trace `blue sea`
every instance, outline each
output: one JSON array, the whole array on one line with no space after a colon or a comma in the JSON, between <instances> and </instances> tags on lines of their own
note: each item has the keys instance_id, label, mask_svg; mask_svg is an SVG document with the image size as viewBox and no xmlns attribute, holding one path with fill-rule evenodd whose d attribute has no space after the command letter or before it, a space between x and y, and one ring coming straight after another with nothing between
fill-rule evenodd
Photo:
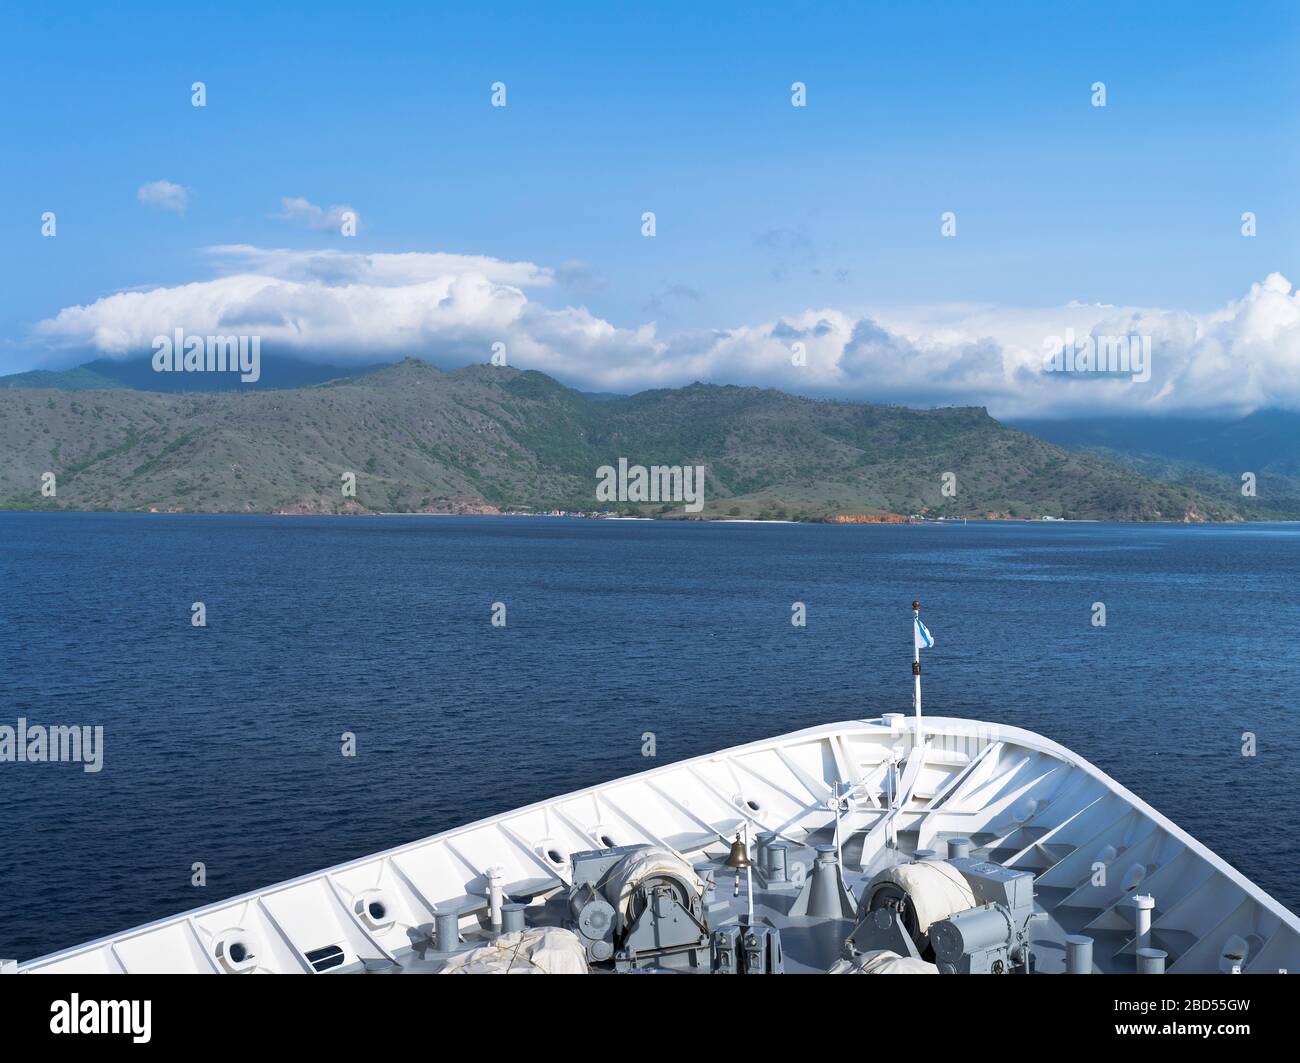
<instances>
[{"instance_id":1,"label":"blue sea","mask_svg":"<svg viewBox=\"0 0 1300 1063\"><path fill-rule=\"evenodd\" d=\"M0 724L79 724L104 727L102 771L70 763L0 763L0 955L25 959L630 772L815 724L910 709L911 600L918 597L937 645L925 655L925 711L1022 725L1067 745L1165 813L1291 908L1300 910L1300 770L1300 601L1300 527L1059 524L848 526L601 521L551 518L397 517L365 518L0 513ZM643 732L657 735L657 760L642 758ZM1257 735L1257 756L1242 756L1243 732ZM343 732L356 735L356 757L341 755ZM206 627L191 625L192 603L204 603ZM206 865L206 887L190 885L195 862ZM806 627L790 623L796 602L806 606ZM1105 604L1106 626L1093 626L1094 602ZM505 606L505 627L492 626L495 602Z\"/></svg>"}]
</instances>

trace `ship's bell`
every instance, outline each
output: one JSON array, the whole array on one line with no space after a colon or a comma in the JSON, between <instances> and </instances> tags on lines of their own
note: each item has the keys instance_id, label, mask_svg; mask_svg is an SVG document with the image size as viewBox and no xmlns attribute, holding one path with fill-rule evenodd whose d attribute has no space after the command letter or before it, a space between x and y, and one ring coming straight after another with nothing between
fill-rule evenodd
<instances>
[{"instance_id":1,"label":"ship's bell","mask_svg":"<svg viewBox=\"0 0 1300 1063\"><path fill-rule=\"evenodd\" d=\"M749 868L751 864L747 847L741 839L741 835L738 833L725 862L726 866L737 870Z\"/></svg>"}]
</instances>

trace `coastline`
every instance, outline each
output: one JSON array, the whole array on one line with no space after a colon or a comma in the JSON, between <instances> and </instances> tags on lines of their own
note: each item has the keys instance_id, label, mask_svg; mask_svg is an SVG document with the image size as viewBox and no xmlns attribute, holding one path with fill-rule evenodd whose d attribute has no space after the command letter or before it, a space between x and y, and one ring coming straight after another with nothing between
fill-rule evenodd
<instances>
[{"instance_id":1,"label":"coastline","mask_svg":"<svg viewBox=\"0 0 1300 1063\"><path fill-rule=\"evenodd\" d=\"M746 518L727 516L646 516L598 515L574 512L527 513L511 512L484 513L405 511L298 512L255 510L114 509L76 509L56 507L0 508L0 514L40 514L228 517L241 516L289 518L312 517L347 518L458 518L561 519L614 522L692 523L753 525L817 525L862 527L921 526L1103 524L1234 527L1243 525L1280 526L1300 523L1300 518L1217 520L1135 519L1113 518L973 517L927 518L897 520L820 518L806 520Z\"/></svg>"}]
</instances>

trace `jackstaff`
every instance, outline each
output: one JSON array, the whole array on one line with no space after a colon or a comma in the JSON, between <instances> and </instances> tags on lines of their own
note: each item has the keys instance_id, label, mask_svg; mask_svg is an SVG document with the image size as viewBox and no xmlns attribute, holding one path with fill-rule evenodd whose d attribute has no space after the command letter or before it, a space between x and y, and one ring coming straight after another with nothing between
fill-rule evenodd
<instances>
[{"instance_id":1,"label":"jackstaff","mask_svg":"<svg viewBox=\"0 0 1300 1063\"><path fill-rule=\"evenodd\" d=\"M912 603L914 614L914 653L912 669L914 682L915 736L918 746L922 739L921 669L920 660L920 650L924 648L928 649L934 647L934 639L930 632L921 621L919 614L920 602L915 599Z\"/></svg>"}]
</instances>

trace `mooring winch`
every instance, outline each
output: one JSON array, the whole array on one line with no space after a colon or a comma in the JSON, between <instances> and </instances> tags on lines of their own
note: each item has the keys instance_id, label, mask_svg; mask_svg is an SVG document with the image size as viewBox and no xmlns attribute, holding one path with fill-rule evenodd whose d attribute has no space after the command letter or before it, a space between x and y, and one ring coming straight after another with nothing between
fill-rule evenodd
<instances>
[{"instance_id":1,"label":"mooring winch","mask_svg":"<svg viewBox=\"0 0 1300 1063\"><path fill-rule=\"evenodd\" d=\"M570 856L573 876L566 898L565 925L581 938L591 963L613 963L617 970L630 970L670 954L686 954L692 966L709 966L710 938L703 897L704 887L689 864L671 850L651 845L631 845L574 853Z\"/></svg>"},{"instance_id":2,"label":"mooring winch","mask_svg":"<svg viewBox=\"0 0 1300 1063\"><path fill-rule=\"evenodd\" d=\"M994 863L966 858L923 860L896 865L877 874L862 892L854 928L844 945L847 959L881 949L935 963L940 973L1010 973L1016 970L1027 971L1030 963L1029 923L1033 913L1033 874L1014 870Z\"/></svg>"}]
</instances>

